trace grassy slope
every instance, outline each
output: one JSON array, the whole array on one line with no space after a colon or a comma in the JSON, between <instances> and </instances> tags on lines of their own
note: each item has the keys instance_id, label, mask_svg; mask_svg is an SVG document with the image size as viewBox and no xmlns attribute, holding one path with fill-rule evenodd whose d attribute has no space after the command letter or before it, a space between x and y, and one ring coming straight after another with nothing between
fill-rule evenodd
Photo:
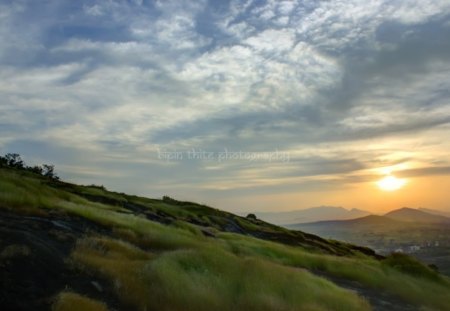
<instances>
[{"instance_id":1,"label":"grassy slope","mask_svg":"<svg viewBox=\"0 0 450 311\"><path fill-rule=\"evenodd\" d=\"M449 281L419 263L406 258L392 258L382 261L374 259L367 250L336 242L331 242L298 232L290 231L258 221L253 221L198 204L168 200L154 200L110 192L98 187L87 187L61 183L53 183L31 174L7 169L0 169L0 207L20 213L44 216L50 213L66 213L83 217L112 230L109 236L92 233L79 238L68 261L70 265L81 271L110 280L122 304L138 310L370 310L368 303L359 296L309 272L316 271L337 277L358 281L365 286L376 290L383 289L409 302L436 310L450 310L446 300L450 293ZM71 304L63 302L72 299L84 300L86 304L104 306L100 303L72 293L62 293L55 304L56 310L69 310Z\"/></svg>"}]
</instances>

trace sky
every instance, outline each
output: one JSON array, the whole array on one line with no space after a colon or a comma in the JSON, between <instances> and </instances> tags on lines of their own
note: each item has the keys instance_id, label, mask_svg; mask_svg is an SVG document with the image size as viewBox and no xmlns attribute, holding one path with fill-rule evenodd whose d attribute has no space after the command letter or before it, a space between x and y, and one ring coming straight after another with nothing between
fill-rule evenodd
<instances>
[{"instance_id":1,"label":"sky","mask_svg":"<svg viewBox=\"0 0 450 311\"><path fill-rule=\"evenodd\" d=\"M293 1L258 0L242 1L154 1L144 0L126 1L0 0L0 153L17 152L29 164L52 163L63 180L85 184L103 185L112 190L154 197L168 196L208 204L231 212L292 210L324 205L365 209L378 213L405 206L450 210L450 4L449 0ZM398 191L383 191L375 183L390 173L407 183Z\"/></svg>"}]
</instances>

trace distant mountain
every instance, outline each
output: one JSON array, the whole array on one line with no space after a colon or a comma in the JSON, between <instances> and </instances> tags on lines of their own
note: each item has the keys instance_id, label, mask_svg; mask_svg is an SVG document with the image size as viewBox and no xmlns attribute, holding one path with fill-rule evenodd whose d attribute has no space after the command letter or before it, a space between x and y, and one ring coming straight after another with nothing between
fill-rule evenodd
<instances>
[{"instance_id":1,"label":"distant mountain","mask_svg":"<svg viewBox=\"0 0 450 311\"><path fill-rule=\"evenodd\" d=\"M427 208L421 208L421 207L417 209L419 210L430 214L442 216L449 218L450 218L450 212L446 212L438 210L431 209Z\"/></svg>"},{"instance_id":2,"label":"distant mountain","mask_svg":"<svg viewBox=\"0 0 450 311\"><path fill-rule=\"evenodd\" d=\"M392 211L384 215L385 217L396 220L405 222L428 223L450 223L450 218L426 212L422 210L405 207L400 209Z\"/></svg>"},{"instance_id":3,"label":"distant mountain","mask_svg":"<svg viewBox=\"0 0 450 311\"><path fill-rule=\"evenodd\" d=\"M336 220L322 221L307 223L301 223L289 225L286 227L293 229L299 229L304 230L308 232L319 232L319 235L323 230L330 231L339 230L343 229L347 230L351 230L363 228L368 229L372 227L376 227L381 226L385 227L390 226L398 226L404 223L403 222L383 216L373 215L369 215L363 217L354 219L346 220Z\"/></svg>"},{"instance_id":4,"label":"distant mountain","mask_svg":"<svg viewBox=\"0 0 450 311\"><path fill-rule=\"evenodd\" d=\"M308 223L299 223L286 226L288 229L295 230L299 230L318 235L324 238L330 238L338 240L342 240L348 242L356 242L363 245L371 245L374 249L379 250L376 244L372 244L373 237L395 236L395 234L389 234L400 230L408 231L413 224L392 219L384 216L370 215L359 218L348 220L343 220L323 221Z\"/></svg>"},{"instance_id":5,"label":"distant mountain","mask_svg":"<svg viewBox=\"0 0 450 311\"><path fill-rule=\"evenodd\" d=\"M306 223L330 220L345 220L358 218L370 215L370 213L366 211L358 209L354 209L348 210L342 207L326 206L315 207L301 210L297 210L285 212L276 212L256 213L257 217L267 222L279 225L286 225L298 223Z\"/></svg>"}]
</instances>

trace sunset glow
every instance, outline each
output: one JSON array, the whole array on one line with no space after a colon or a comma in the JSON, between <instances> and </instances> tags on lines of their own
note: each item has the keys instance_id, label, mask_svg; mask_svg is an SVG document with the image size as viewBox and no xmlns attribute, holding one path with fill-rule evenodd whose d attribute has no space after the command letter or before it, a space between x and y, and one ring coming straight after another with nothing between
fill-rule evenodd
<instances>
[{"instance_id":1,"label":"sunset glow","mask_svg":"<svg viewBox=\"0 0 450 311\"><path fill-rule=\"evenodd\" d=\"M394 191L398 190L403 187L406 183L406 179L399 179L392 175L388 175L376 183L381 190L386 191Z\"/></svg>"}]
</instances>

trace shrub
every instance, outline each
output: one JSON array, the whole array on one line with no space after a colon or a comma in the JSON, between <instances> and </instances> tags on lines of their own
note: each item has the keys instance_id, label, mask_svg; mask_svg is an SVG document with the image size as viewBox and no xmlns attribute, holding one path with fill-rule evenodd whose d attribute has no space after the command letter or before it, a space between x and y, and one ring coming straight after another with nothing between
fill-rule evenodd
<instances>
[{"instance_id":1,"label":"shrub","mask_svg":"<svg viewBox=\"0 0 450 311\"><path fill-rule=\"evenodd\" d=\"M21 169L24 168L24 163L19 154L13 153L7 153L4 158L6 161L6 165L10 167Z\"/></svg>"},{"instance_id":2,"label":"shrub","mask_svg":"<svg viewBox=\"0 0 450 311\"><path fill-rule=\"evenodd\" d=\"M435 280L439 280L439 275L430 267L425 265L414 258L402 253L393 253L389 256L383 260L383 264L387 265L395 269L408 274Z\"/></svg>"},{"instance_id":3,"label":"shrub","mask_svg":"<svg viewBox=\"0 0 450 311\"><path fill-rule=\"evenodd\" d=\"M257 220L257 218L255 214L251 213L247 215L246 218L249 219L253 220Z\"/></svg>"}]
</instances>

